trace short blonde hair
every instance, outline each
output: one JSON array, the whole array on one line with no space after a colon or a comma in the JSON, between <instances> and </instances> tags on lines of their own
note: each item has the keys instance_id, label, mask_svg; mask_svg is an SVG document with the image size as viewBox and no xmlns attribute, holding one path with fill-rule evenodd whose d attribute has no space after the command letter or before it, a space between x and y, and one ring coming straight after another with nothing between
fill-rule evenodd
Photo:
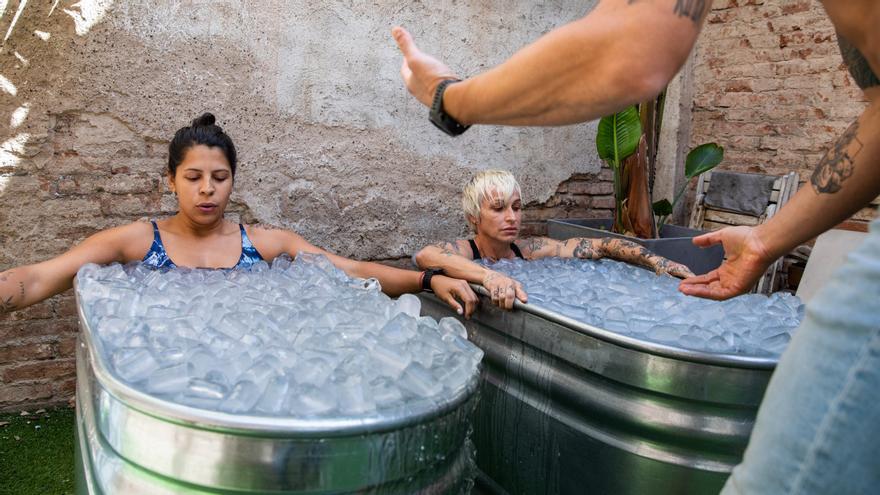
<instances>
[{"instance_id":1,"label":"short blonde hair","mask_svg":"<svg viewBox=\"0 0 880 495\"><path fill-rule=\"evenodd\" d=\"M485 200L500 194L506 204L517 192L522 196L520 187L513 174L507 171L494 169L480 172L469 181L464 188L462 196L462 205L466 218L474 229L476 228L475 222L479 220L481 204Z\"/></svg>"}]
</instances>

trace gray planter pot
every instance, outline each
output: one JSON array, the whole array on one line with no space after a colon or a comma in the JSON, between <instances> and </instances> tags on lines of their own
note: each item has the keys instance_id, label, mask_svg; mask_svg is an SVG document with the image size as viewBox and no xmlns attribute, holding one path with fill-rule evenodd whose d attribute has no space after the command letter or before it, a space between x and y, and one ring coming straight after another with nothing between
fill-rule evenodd
<instances>
[{"instance_id":1,"label":"gray planter pot","mask_svg":"<svg viewBox=\"0 0 880 495\"><path fill-rule=\"evenodd\" d=\"M548 223L548 234L550 238L562 240L578 237L594 238L615 237L630 240L640 244L659 255L687 266L696 274L704 274L718 267L722 263L724 254L723 248L719 245L708 248L701 248L692 244L692 238L705 232L694 229L672 225L665 225L661 230L659 239L643 239L621 235L611 232L612 219L550 219Z\"/></svg>"}]
</instances>

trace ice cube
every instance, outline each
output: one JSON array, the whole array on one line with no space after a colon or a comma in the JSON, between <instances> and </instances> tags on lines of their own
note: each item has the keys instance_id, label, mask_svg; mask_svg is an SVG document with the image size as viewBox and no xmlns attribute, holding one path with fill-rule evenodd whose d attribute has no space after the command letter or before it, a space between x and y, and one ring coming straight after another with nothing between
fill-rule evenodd
<instances>
[{"instance_id":1,"label":"ice cube","mask_svg":"<svg viewBox=\"0 0 880 495\"><path fill-rule=\"evenodd\" d=\"M411 363L403 373L400 379L400 386L417 397L426 398L432 397L440 393L443 388L443 384L434 379L430 372L417 363Z\"/></svg>"},{"instance_id":2,"label":"ice cube","mask_svg":"<svg viewBox=\"0 0 880 495\"><path fill-rule=\"evenodd\" d=\"M187 396L206 399L219 400L223 399L226 395L228 391L227 387L223 383L219 383L207 379L199 378L190 378L186 392Z\"/></svg>"},{"instance_id":3,"label":"ice cube","mask_svg":"<svg viewBox=\"0 0 880 495\"><path fill-rule=\"evenodd\" d=\"M309 386L305 386L294 394L290 395L288 409L291 415L298 417L306 417L327 414L335 410L337 403L336 397L333 393L326 389Z\"/></svg>"},{"instance_id":4,"label":"ice cube","mask_svg":"<svg viewBox=\"0 0 880 495\"><path fill-rule=\"evenodd\" d=\"M248 380L243 380L236 383L229 394L224 401L220 403L219 408L223 411L231 413L242 413L250 411L254 407L262 392L260 388L253 382Z\"/></svg>"},{"instance_id":5,"label":"ice cube","mask_svg":"<svg viewBox=\"0 0 880 495\"><path fill-rule=\"evenodd\" d=\"M146 388L149 392L157 394L165 394L169 395L181 392L187 387L189 380L189 374L186 363L179 363L153 371L147 379Z\"/></svg>"},{"instance_id":6,"label":"ice cube","mask_svg":"<svg viewBox=\"0 0 880 495\"><path fill-rule=\"evenodd\" d=\"M451 333L463 339L467 339L468 337L466 328L458 319L451 317L444 317L439 322L438 326L441 332L446 333Z\"/></svg>"},{"instance_id":7,"label":"ice cube","mask_svg":"<svg viewBox=\"0 0 880 495\"><path fill-rule=\"evenodd\" d=\"M256 405L256 411L268 414L277 414L281 412L287 398L287 394L289 387L289 379L285 376L275 376L269 382L264 392Z\"/></svg>"},{"instance_id":8,"label":"ice cube","mask_svg":"<svg viewBox=\"0 0 880 495\"><path fill-rule=\"evenodd\" d=\"M415 318L419 318L420 314L421 306L420 300L415 296L411 294L403 294L396 300L394 313L403 313Z\"/></svg>"},{"instance_id":9,"label":"ice cube","mask_svg":"<svg viewBox=\"0 0 880 495\"><path fill-rule=\"evenodd\" d=\"M346 380L346 382L337 385L338 397L338 408L341 413L352 415L363 415L376 410L376 403L373 397L369 393L365 393L364 387L361 382L360 378Z\"/></svg>"},{"instance_id":10,"label":"ice cube","mask_svg":"<svg viewBox=\"0 0 880 495\"><path fill-rule=\"evenodd\" d=\"M649 339L661 342L676 342L681 334L674 324L659 324L651 327L646 334Z\"/></svg>"},{"instance_id":11,"label":"ice cube","mask_svg":"<svg viewBox=\"0 0 880 495\"><path fill-rule=\"evenodd\" d=\"M144 348L119 348L113 356L113 365L116 372L122 379L128 382L138 382L147 378L151 373L159 368L159 364L149 351Z\"/></svg>"}]
</instances>

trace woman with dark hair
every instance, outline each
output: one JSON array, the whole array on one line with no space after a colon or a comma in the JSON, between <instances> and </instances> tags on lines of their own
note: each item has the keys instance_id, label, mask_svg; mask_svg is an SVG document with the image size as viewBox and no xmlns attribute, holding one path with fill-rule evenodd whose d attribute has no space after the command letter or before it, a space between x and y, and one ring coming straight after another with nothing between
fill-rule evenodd
<instances>
[{"instance_id":1,"label":"woman with dark hair","mask_svg":"<svg viewBox=\"0 0 880 495\"><path fill-rule=\"evenodd\" d=\"M170 143L167 176L168 183L178 202L178 213L166 219L134 223L98 232L60 256L40 263L10 269L0 273L0 313L12 311L34 304L70 288L73 278L80 267L87 263L105 264L139 261L156 268L188 267L229 269L246 268L261 260L271 260L284 253L294 258L300 252L325 254L335 266L353 277L378 279L384 292L390 296L430 289L460 313L471 314L477 299L466 282L444 276L399 269L375 263L352 260L332 254L312 245L294 232L232 223L223 218L232 191L237 164L236 151L232 141L215 122L215 116L207 113L193 121L192 125L178 130Z\"/></svg>"}]
</instances>

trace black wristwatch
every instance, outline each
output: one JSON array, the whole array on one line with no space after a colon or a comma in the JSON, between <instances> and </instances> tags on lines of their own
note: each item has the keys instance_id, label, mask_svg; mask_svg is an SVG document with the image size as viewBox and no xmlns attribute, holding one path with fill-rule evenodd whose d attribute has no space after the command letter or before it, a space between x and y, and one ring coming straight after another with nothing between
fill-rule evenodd
<instances>
[{"instance_id":1,"label":"black wristwatch","mask_svg":"<svg viewBox=\"0 0 880 495\"><path fill-rule=\"evenodd\" d=\"M466 126L461 124L452 117L446 113L443 107L443 95L447 87L452 84L461 81L456 79L448 79L441 82L436 89L429 115L429 119L435 126L448 135L455 137L465 132L471 126Z\"/></svg>"},{"instance_id":2,"label":"black wristwatch","mask_svg":"<svg viewBox=\"0 0 880 495\"><path fill-rule=\"evenodd\" d=\"M444 275L444 271L441 269L429 269L424 271L424 275L422 279L422 290L426 291L433 292L431 286L431 280L433 276L438 275Z\"/></svg>"}]
</instances>

